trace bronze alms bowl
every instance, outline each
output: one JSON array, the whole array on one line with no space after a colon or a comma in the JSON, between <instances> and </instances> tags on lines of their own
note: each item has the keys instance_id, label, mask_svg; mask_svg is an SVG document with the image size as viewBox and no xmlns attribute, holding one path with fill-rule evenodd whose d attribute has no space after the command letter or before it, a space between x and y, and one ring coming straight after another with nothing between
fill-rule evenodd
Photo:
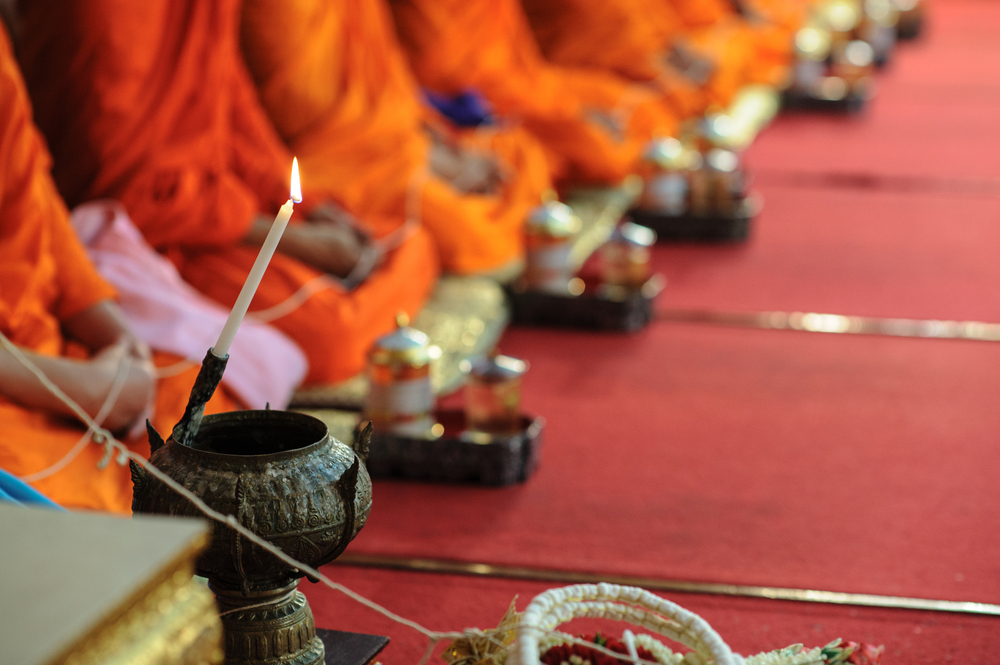
<instances>
[{"instance_id":1,"label":"bronze alms bowl","mask_svg":"<svg viewBox=\"0 0 1000 665\"><path fill-rule=\"evenodd\" d=\"M150 427L151 463L221 513L233 515L241 524L297 560L315 568L336 559L362 528L371 510L371 482L362 460L350 447L331 437L324 423L301 413L265 410L224 413L205 417L189 447L161 439ZM276 656L284 661L298 650L307 650L288 662L307 663L322 655L308 606L296 586L303 572L283 562L223 524L213 522L210 543L196 563L197 574L207 577L223 609L232 611L223 617L227 635L226 662L268 662ZM133 512L186 516L201 516L197 508L133 463ZM246 612L238 608L251 605L264 608ZM361 441L361 456L367 448Z\"/></svg>"}]
</instances>

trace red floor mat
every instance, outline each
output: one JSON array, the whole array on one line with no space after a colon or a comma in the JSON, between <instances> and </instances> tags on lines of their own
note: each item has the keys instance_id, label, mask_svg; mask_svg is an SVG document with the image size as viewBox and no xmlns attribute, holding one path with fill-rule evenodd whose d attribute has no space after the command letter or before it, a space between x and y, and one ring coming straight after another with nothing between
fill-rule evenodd
<instances>
[{"instance_id":1,"label":"red floor mat","mask_svg":"<svg viewBox=\"0 0 1000 665\"><path fill-rule=\"evenodd\" d=\"M670 578L1000 603L1000 453L997 449L1000 344L807 334L658 323L634 337L515 329L506 334L501 348L533 362L524 390L526 408L549 418L542 467L527 484L503 489L376 482L372 517L350 551ZM880 96L865 114L855 118L803 115L783 116L747 156L767 201L752 241L739 247L657 247L654 262L671 280L658 306L694 309L815 311L872 316L999 321L1000 146L1000 3L964 0L932 3L928 39L902 48L880 82ZM674 599L705 616L738 651L747 654L796 642L819 644L839 635L887 644L886 663L996 662L994 644L1000 621L991 618L676 595ZM494 626L514 593L522 594L521 608L544 584L335 568L336 578L434 629ZM309 587L319 626L392 634L396 642L385 655L386 664L417 662L424 640L323 589Z\"/></svg>"},{"instance_id":2,"label":"red floor mat","mask_svg":"<svg viewBox=\"0 0 1000 665\"><path fill-rule=\"evenodd\" d=\"M502 489L377 482L371 519L351 551L430 557L659 577L995 602L1000 601L1000 460L997 450L1000 345L977 342L913 340L656 324L641 335L623 336L511 330L501 348L533 362L525 389L525 406L549 418L542 468L526 485Z\"/></svg>"},{"instance_id":3,"label":"red floor mat","mask_svg":"<svg viewBox=\"0 0 1000 665\"><path fill-rule=\"evenodd\" d=\"M832 606L749 599L712 597L690 594L660 594L706 618L733 649L745 655L798 643L817 647L838 636L886 645L885 665L941 665L945 663L981 664L996 663L995 638L1000 632L1000 618L936 613ZM523 610L532 597L553 585L506 580L473 578L328 566L325 572L348 587L435 631L460 631L468 627L493 628L515 595L519 595L518 608ZM303 583L301 588L307 593L319 627L390 635L391 643L378 659L386 665L415 665L426 650L427 639L410 629L394 623L323 586ZM580 620L565 627L569 632L580 633L602 630L605 634L620 635L624 625ZM436 654L431 662L442 663Z\"/></svg>"},{"instance_id":4,"label":"red floor mat","mask_svg":"<svg viewBox=\"0 0 1000 665\"><path fill-rule=\"evenodd\" d=\"M981 0L931 2L927 39L898 46L892 64L878 76L878 95L863 114L849 117L818 113L782 115L748 151L748 163L759 172L764 183L772 172L787 173L848 172L985 180L995 190L1000 171L996 148L1000 143L1000 125L996 121L996 110L1000 104L1000 4Z\"/></svg>"},{"instance_id":5,"label":"red floor mat","mask_svg":"<svg viewBox=\"0 0 1000 665\"><path fill-rule=\"evenodd\" d=\"M749 242L742 245L662 245L655 247L654 264L670 280L659 300L659 306L698 309L769 310L802 311L890 317L1000 321L1000 260L1000 198L821 188L764 187L765 206Z\"/></svg>"}]
</instances>

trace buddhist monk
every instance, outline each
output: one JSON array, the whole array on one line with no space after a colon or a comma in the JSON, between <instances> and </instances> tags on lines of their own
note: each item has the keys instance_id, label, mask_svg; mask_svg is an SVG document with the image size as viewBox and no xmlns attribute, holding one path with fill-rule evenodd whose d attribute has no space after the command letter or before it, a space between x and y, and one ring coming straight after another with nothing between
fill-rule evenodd
<instances>
[{"instance_id":1,"label":"buddhist monk","mask_svg":"<svg viewBox=\"0 0 1000 665\"><path fill-rule=\"evenodd\" d=\"M245 0L242 19L242 41L247 61L268 115L314 185L330 193L359 216L383 215L395 218L397 225L412 215L432 234L444 269L456 273L506 273L522 256L522 221L552 185L545 153L525 130L490 127L461 132L429 110L401 52L385 0Z\"/></svg>"},{"instance_id":2,"label":"buddhist monk","mask_svg":"<svg viewBox=\"0 0 1000 665\"><path fill-rule=\"evenodd\" d=\"M671 135L678 129L675 114L644 86L631 84L612 73L556 66L544 60L518 0L390 0L400 40L416 77L427 88L438 93L455 94L474 88L484 95L503 119L520 122L537 137L557 160L557 176L564 182L616 182L635 169L650 139Z\"/></svg>"},{"instance_id":3,"label":"buddhist monk","mask_svg":"<svg viewBox=\"0 0 1000 665\"><path fill-rule=\"evenodd\" d=\"M168 432L181 415L197 367L157 382L155 365L175 364L181 358L151 351L127 326L122 312L113 300L115 292L95 271L69 223L68 213L49 174L51 162L39 132L33 126L27 94L12 54L7 33L0 22L0 282L0 333L93 418L101 410L114 386L118 395L109 404L102 424L115 432L126 432L149 414L160 431ZM132 492L128 468L112 463L100 470L97 466L106 449L91 442L67 405L50 392L5 345L0 348L0 468L27 479L37 489L65 507L130 512ZM208 405L209 412L239 408L223 387ZM140 437L129 444L138 452L148 455L148 447Z\"/></svg>"},{"instance_id":4,"label":"buddhist monk","mask_svg":"<svg viewBox=\"0 0 1000 665\"><path fill-rule=\"evenodd\" d=\"M551 61L568 66L592 67L613 71L631 80L655 83L681 116L701 115L711 107L721 108L727 106L742 86L754 83L783 87L787 81L793 33L786 27L796 19L784 6L787 0L769 0L768 12L723 0L523 0L523 5L541 49ZM744 13L737 12L735 7L745 7Z\"/></svg>"},{"instance_id":5,"label":"buddhist monk","mask_svg":"<svg viewBox=\"0 0 1000 665\"><path fill-rule=\"evenodd\" d=\"M186 0L37 0L23 5L19 53L38 120L54 155L56 184L71 205L104 196L121 201L149 243L174 261L184 278L202 292L227 307L235 301L278 206L287 199L291 156L267 118L241 56L238 42L239 2ZM336 195L317 188L303 171L305 202L285 233L250 309L281 313L270 322L298 343L310 361L306 383L333 383L361 372L371 340L390 329L398 311L415 312L426 299L439 269L430 236L421 228L409 228L380 244L374 236L380 224L372 217L368 227L331 203Z\"/></svg>"}]
</instances>

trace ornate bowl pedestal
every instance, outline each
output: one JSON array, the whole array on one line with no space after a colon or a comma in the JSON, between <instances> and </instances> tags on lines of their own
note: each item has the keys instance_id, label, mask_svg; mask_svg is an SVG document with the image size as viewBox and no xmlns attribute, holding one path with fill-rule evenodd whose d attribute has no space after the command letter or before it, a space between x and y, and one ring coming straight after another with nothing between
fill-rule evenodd
<instances>
[{"instance_id":1,"label":"ornate bowl pedestal","mask_svg":"<svg viewBox=\"0 0 1000 665\"><path fill-rule=\"evenodd\" d=\"M323 665L325 653L324 644L317 635L313 616L305 596L298 589L298 579L285 586L274 589L260 589L245 597L240 589L226 588L210 582L209 587L216 595L223 624L227 665L255 665L279 662L283 665Z\"/></svg>"},{"instance_id":2,"label":"ornate bowl pedestal","mask_svg":"<svg viewBox=\"0 0 1000 665\"><path fill-rule=\"evenodd\" d=\"M220 513L233 515L242 525L308 566L316 568L338 557L363 526L371 508L371 483L364 465L370 429L358 441L359 456L350 447L330 437L326 425L308 415L279 411L245 411L206 416L190 445L179 445L172 438L165 442L150 426L151 462ZM322 665L325 651L305 596L296 588L304 572L288 565L223 524L213 523L211 543L196 563L196 572L209 579L209 588L217 595L225 637L225 663L229 665ZM194 506L133 463L133 512L201 517Z\"/></svg>"}]
</instances>

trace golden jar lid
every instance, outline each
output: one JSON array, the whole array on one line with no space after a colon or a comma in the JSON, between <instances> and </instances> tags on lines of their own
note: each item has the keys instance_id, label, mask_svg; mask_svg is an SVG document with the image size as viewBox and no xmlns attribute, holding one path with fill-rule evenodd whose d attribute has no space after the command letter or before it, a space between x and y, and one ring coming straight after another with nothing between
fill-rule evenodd
<instances>
[{"instance_id":1,"label":"golden jar lid","mask_svg":"<svg viewBox=\"0 0 1000 665\"><path fill-rule=\"evenodd\" d=\"M709 167L714 170L725 173L735 173L739 168L740 161L738 155L733 151L716 148L708 152L706 156L706 161Z\"/></svg>"},{"instance_id":2,"label":"golden jar lid","mask_svg":"<svg viewBox=\"0 0 1000 665\"><path fill-rule=\"evenodd\" d=\"M526 232L531 235L547 236L553 238L568 238L578 233L582 225L580 220L569 206L555 200L550 200L537 207L530 213L526 222Z\"/></svg>"},{"instance_id":3,"label":"golden jar lid","mask_svg":"<svg viewBox=\"0 0 1000 665\"><path fill-rule=\"evenodd\" d=\"M503 355L492 355L472 361L463 360L460 365L460 369L478 382L488 384L499 383L518 378L525 374L529 367L529 363L523 360Z\"/></svg>"},{"instance_id":4,"label":"golden jar lid","mask_svg":"<svg viewBox=\"0 0 1000 665\"><path fill-rule=\"evenodd\" d=\"M679 170L685 166L686 150L680 140L672 137L653 139L647 147L644 158L648 161L665 170Z\"/></svg>"},{"instance_id":5,"label":"golden jar lid","mask_svg":"<svg viewBox=\"0 0 1000 665\"><path fill-rule=\"evenodd\" d=\"M808 23L795 34L795 46L800 57L815 61L824 61L830 53L832 39L829 29L812 23Z\"/></svg>"},{"instance_id":6,"label":"golden jar lid","mask_svg":"<svg viewBox=\"0 0 1000 665\"><path fill-rule=\"evenodd\" d=\"M650 247L655 244L657 237L655 231L647 227L634 223L626 217L624 221L616 227L609 239L609 242L636 247Z\"/></svg>"},{"instance_id":7,"label":"golden jar lid","mask_svg":"<svg viewBox=\"0 0 1000 665\"><path fill-rule=\"evenodd\" d=\"M820 16L832 31L843 33L850 32L858 26L861 18L861 10L860 3L852 0L830 0L819 7Z\"/></svg>"},{"instance_id":8,"label":"golden jar lid","mask_svg":"<svg viewBox=\"0 0 1000 665\"><path fill-rule=\"evenodd\" d=\"M430 339L424 332L409 326L409 317L404 313L399 313L396 320L397 329L376 340L369 354L369 359L372 364L383 365L403 364L413 367L423 367L431 361L440 357L440 348L431 344Z\"/></svg>"}]
</instances>

